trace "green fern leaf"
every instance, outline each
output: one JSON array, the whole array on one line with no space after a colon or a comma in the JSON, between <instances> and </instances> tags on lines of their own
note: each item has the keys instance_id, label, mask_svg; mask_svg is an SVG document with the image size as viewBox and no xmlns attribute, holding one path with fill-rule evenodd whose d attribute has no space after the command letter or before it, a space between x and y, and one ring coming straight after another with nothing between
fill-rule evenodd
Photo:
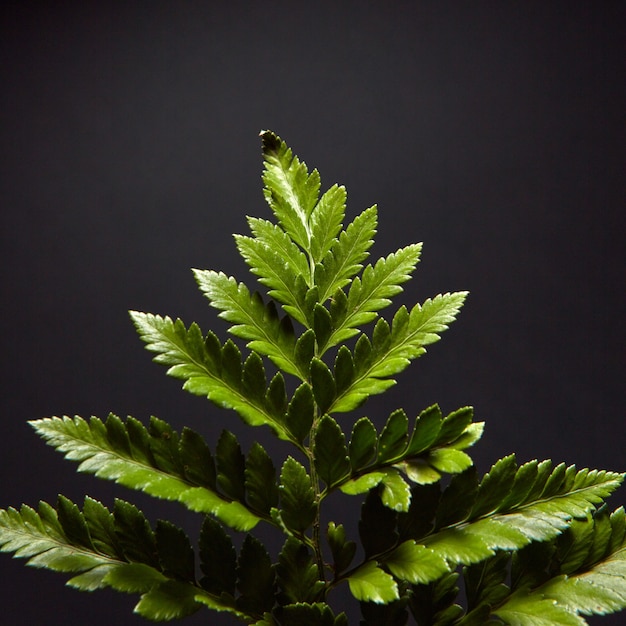
<instances>
[{"instance_id":1,"label":"green fern leaf","mask_svg":"<svg viewBox=\"0 0 626 626\"><path fill-rule=\"evenodd\" d=\"M346 534L343 525L338 525L333 522L329 522L327 530L327 539L333 558L333 568L336 576L341 573L349 567L355 555L357 546L355 542L346 540Z\"/></svg>"},{"instance_id":2,"label":"green fern leaf","mask_svg":"<svg viewBox=\"0 0 626 626\"><path fill-rule=\"evenodd\" d=\"M361 509L361 518L359 522L359 534L366 558L381 555L390 551L397 546L399 536L396 530L399 514L391 508L384 505L378 489L372 489L366 496Z\"/></svg>"},{"instance_id":3,"label":"green fern leaf","mask_svg":"<svg viewBox=\"0 0 626 626\"><path fill-rule=\"evenodd\" d=\"M264 194L267 201L283 228L296 243L306 250L310 249L311 234L309 224L309 218L318 200L320 184L319 173L315 170L309 174L306 165L298 159L280 138L270 131L262 131L261 136L265 170L263 176L265 185Z\"/></svg>"},{"instance_id":4,"label":"green fern leaf","mask_svg":"<svg viewBox=\"0 0 626 626\"><path fill-rule=\"evenodd\" d=\"M319 578L318 569L306 545L292 537L288 537L279 555L279 559L276 568L277 583L280 590L280 596L281 604L290 604L300 602L313 602L324 588L324 584Z\"/></svg>"},{"instance_id":5,"label":"green fern leaf","mask_svg":"<svg viewBox=\"0 0 626 626\"><path fill-rule=\"evenodd\" d=\"M165 520L158 520L155 529L156 544L164 574L177 580L195 583L195 557L193 549L187 536L180 528Z\"/></svg>"},{"instance_id":6,"label":"green fern leaf","mask_svg":"<svg viewBox=\"0 0 626 626\"><path fill-rule=\"evenodd\" d=\"M325 415L320 421L316 431L313 450L314 454L314 462L319 476L326 485L326 490L330 490L334 485L344 479L350 472L351 467L344 436L340 427L332 417Z\"/></svg>"},{"instance_id":7,"label":"green fern leaf","mask_svg":"<svg viewBox=\"0 0 626 626\"><path fill-rule=\"evenodd\" d=\"M360 605L363 619L359 622L359 626L406 626L408 618L407 604L408 600L407 596L402 596L399 600L391 602L387 604L377 604L370 602L361 602Z\"/></svg>"},{"instance_id":8,"label":"green fern leaf","mask_svg":"<svg viewBox=\"0 0 626 626\"><path fill-rule=\"evenodd\" d=\"M375 427L367 417L363 417L355 422L352 432L349 447L349 455L353 471L358 471L369 465L376 458L378 438Z\"/></svg>"},{"instance_id":9,"label":"green fern leaf","mask_svg":"<svg viewBox=\"0 0 626 626\"><path fill-rule=\"evenodd\" d=\"M586 615L615 613L626 608L626 593L624 589L624 580L626 580L626 546L622 549L583 573L568 577L562 576L552 580L537 591L549 598L555 599L562 606L566 606L568 610L582 613Z\"/></svg>"},{"instance_id":10,"label":"green fern leaf","mask_svg":"<svg viewBox=\"0 0 626 626\"><path fill-rule=\"evenodd\" d=\"M51 524L42 518L40 504L40 513L23 504L19 512L13 508L0 511L0 549L4 552L13 552L15 558L28 558L27 564L34 567L45 568L55 571L69 573L81 573L102 566L115 566L124 562L122 557L114 557L97 553L89 546L75 545L68 539L59 522L54 511L55 524Z\"/></svg>"},{"instance_id":11,"label":"green fern leaf","mask_svg":"<svg viewBox=\"0 0 626 626\"><path fill-rule=\"evenodd\" d=\"M354 362L359 364L354 381L344 392L338 395L329 411L334 412L344 412L356 408L367 397L384 391L396 382L390 377L402 371L416 358L425 352L425 346L440 340L440 335L455 318L467 295L467 291L437 296L428 300L422 305L417 304L409 314L403 306L395 315L388 337L379 339L377 344L383 347L367 349L363 358L357 358L358 342L355 348Z\"/></svg>"},{"instance_id":12,"label":"green fern leaf","mask_svg":"<svg viewBox=\"0 0 626 626\"><path fill-rule=\"evenodd\" d=\"M204 575L200 582L201 586L212 595L220 597L224 595L234 598L237 578L236 569L236 563L237 555L231 539L226 533L220 524L211 517L205 516L200 535L199 546L201 569Z\"/></svg>"},{"instance_id":13,"label":"green fern leaf","mask_svg":"<svg viewBox=\"0 0 626 626\"><path fill-rule=\"evenodd\" d=\"M316 501L311 479L303 466L291 457L288 457L281 470L280 499L281 505L280 518L287 528L297 532L303 532L311 525L314 519L316 510Z\"/></svg>"},{"instance_id":14,"label":"green fern leaf","mask_svg":"<svg viewBox=\"0 0 626 626\"><path fill-rule=\"evenodd\" d=\"M88 422L77 416L73 418L47 418L30 422L38 434L67 458L80 463L77 471L92 473L101 478L112 480L127 487L140 490L155 497L180 502L191 510L215 515L234 528L245 530L252 528L262 519L243 505L217 493L210 483L200 485L183 473L171 473L158 464L156 459L149 463L145 455L135 455L133 451L122 452L114 447L107 435L106 426L97 418L93 418ZM147 441L154 442L154 436Z\"/></svg>"},{"instance_id":15,"label":"green fern leaf","mask_svg":"<svg viewBox=\"0 0 626 626\"><path fill-rule=\"evenodd\" d=\"M267 551L260 541L251 535L246 535L239 556L237 564L237 585L240 595L237 599L237 608L245 613L261 615L272 608L274 604L275 582L275 573Z\"/></svg>"},{"instance_id":16,"label":"green fern leaf","mask_svg":"<svg viewBox=\"0 0 626 626\"><path fill-rule=\"evenodd\" d=\"M348 626L348 622L345 613L341 613L335 617L331 609L326 603L318 602L312 604L308 603L299 602L284 606L280 612L280 626ZM279 626L278 622L272 621L260 624L258 623L254 626Z\"/></svg>"},{"instance_id":17,"label":"green fern leaf","mask_svg":"<svg viewBox=\"0 0 626 626\"><path fill-rule=\"evenodd\" d=\"M583 626L587 624L585 620L557 604L554 600L530 593L523 590L513 595L503 606L494 611L495 615L503 620L507 624L514 626Z\"/></svg>"},{"instance_id":18,"label":"green fern leaf","mask_svg":"<svg viewBox=\"0 0 626 626\"><path fill-rule=\"evenodd\" d=\"M397 471L389 469L383 473L381 481L383 487L381 495L383 504L389 508L399 512L404 512L408 511L411 500L411 494L409 485L404 480Z\"/></svg>"},{"instance_id":19,"label":"green fern leaf","mask_svg":"<svg viewBox=\"0 0 626 626\"><path fill-rule=\"evenodd\" d=\"M89 499L90 515L85 517L72 502L62 497L59 499L61 515L46 503L41 503L38 512L24 504L19 512L14 509L0 510L0 549L5 552L14 552L16 557L27 558L30 566L45 568L61 572L75 574L67 583L74 588L91 591L107 587L123 592L143 594L135 609L138 614L153 620L168 620L187 616L205 604L217 610L224 610L244 616L218 597L212 596L194 584L188 542L183 532L170 524L161 524L155 537L142 514L133 505L117 500L113 515L107 512L107 519L113 516L116 536L123 539L123 549L115 548L115 541L100 540L106 542L106 553L94 550L91 537L98 536L102 526L102 505ZM188 578L190 582L182 581L181 577ZM93 515L96 508L100 513Z\"/></svg>"},{"instance_id":20,"label":"green fern leaf","mask_svg":"<svg viewBox=\"0 0 626 626\"><path fill-rule=\"evenodd\" d=\"M310 273L310 266L306 254L298 247L287 233L279 226L267 220L248 217L248 223L255 240L257 240L267 248L278 253L283 260L283 266L288 265L293 276L300 274L306 278ZM307 280L308 287L312 286Z\"/></svg>"},{"instance_id":21,"label":"green fern leaf","mask_svg":"<svg viewBox=\"0 0 626 626\"><path fill-rule=\"evenodd\" d=\"M620 485L622 478L620 474L582 470L577 472L568 471L569 478L534 500L526 500L515 508L478 519L469 518L466 522L443 529L424 538L423 544L443 556L451 563L468 565L489 557L497 550L513 550L522 548L532 541L547 541L555 538L569 526L573 518L586 516L598 502L607 497Z\"/></svg>"},{"instance_id":22,"label":"green fern leaf","mask_svg":"<svg viewBox=\"0 0 626 626\"><path fill-rule=\"evenodd\" d=\"M510 590L506 584L510 554L506 552L499 552L494 557L477 564L464 568L463 572L469 615L475 609L485 605L489 607L500 604L510 594ZM481 623L487 622L486 618Z\"/></svg>"},{"instance_id":23,"label":"green fern leaf","mask_svg":"<svg viewBox=\"0 0 626 626\"><path fill-rule=\"evenodd\" d=\"M193 394L207 397L217 405L235 410L248 424L253 426L268 425L280 439L293 440L283 422L284 415L262 397L252 395L249 388L243 385L242 376L241 355L232 342L227 342L222 349L214 333L209 333L205 339L197 325L193 324L187 330L180 320L174 322L171 318L136 312L131 312L131 316L143 341L147 344L147 349L158 354L153 360L169 367L167 374L185 381L183 388Z\"/></svg>"},{"instance_id":24,"label":"green fern leaf","mask_svg":"<svg viewBox=\"0 0 626 626\"><path fill-rule=\"evenodd\" d=\"M347 579L351 593L358 601L380 603L385 604L393 601L399 599L399 595L398 586L393 577L381 569L375 561L367 561L349 576Z\"/></svg>"},{"instance_id":25,"label":"green fern leaf","mask_svg":"<svg viewBox=\"0 0 626 626\"><path fill-rule=\"evenodd\" d=\"M624 511L621 507L609 517L605 507L594 516L571 526L558 540L551 561L544 558L539 567L543 575L553 575L547 581L532 588L527 586L498 607L495 613L508 612L511 599L520 611L526 601L531 605L542 599L548 599L575 615L608 614L626 609L626 592L623 587L626 576L626 539L624 535ZM577 569L573 570L572 553L576 555ZM567 551L563 553L562 546L567 546ZM526 576L527 581L533 577Z\"/></svg>"},{"instance_id":26,"label":"green fern leaf","mask_svg":"<svg viewBox=\"0 0 626 626\"><path fill-rule=\"evenodd\" d=\"M245 465L245 481L246 499L249 506L253 511L257 511L263 515L269 517L272 509L278 505L279 493L276 477L276 470L271 458L258 442L254 442L248 454Z\"/></svg>"},{"instance_id":27,"label":"green fern leaf","mask_svg":"<svg viewBox=\"0 0 626 626\"><path fill-rule=\"evenodd\" d=\"M357 421L354 428L349 452L353 472L338 485L344 493L354 495L362 493L389 479L400 488L399 477L396 470L400 470L413 482L424 485L439 481L443 473L458 474L472 466L472 459L461 449L474 444L482 432L482 423L471 423L473 412L471 407L463 407L444 418L436 405L424 411L418 416L412 435L408 436L408 421L405 413L400 409L391 414L379 438L371 422L365 417ZM406 493L407 486L403 485L401 490ZM401 504L401 510L405 510L406 504Z\"/></svg>"},{"instance_id":28,"label":"green fern leaf","mask_svg":"<svg viewBox=\"0 0 626 626\"><path fill-rule=\"evenodd\" d=\"M431 626L450 626L457 624L463 613L463 609L459 605L453 604L460 590L457 585L458 573L453 573L444 576L429 584L412 585L409 600L409 607L418 624L427 624Z\"/></svg>"},{"instance_id":29,"label":"green fern leaf","mask_svg":"<svg viewBox=\"0 0 626 626\"><path fill-rule=\"evenodd\" d=\"M240 253L246 262L251 268L253 273L259 276L259 282L269 288L268 295L283 305L283 309L299 322L304 325L308 325L306 298L307 289L310 285L308 274L294 273L279 251L266 245L257 239L238 235L235 239Z\"/></svg>"},{"instance_id":30,"label":"green fern leaf","mask_svg":"<svg viewBox=\"0 0 626 626\"><path fill-rule=\"evenodd\" d=\"M397 578L414 584L424 584L437 580L450 571L447 561L441 556L430 549L411 541L405 541L384 558L384 564Z\"/></svg>"},{"instance_id":31,"label":"green fern leaf","mask_svg":"<svg viewBox=\"0 0 626 626\"><path fill-rule=\"evenodd\" d=\"M374 266L368 265L364 270L361 278L355 278L352 282L348 294L346 306L347 313L339 325L335 320L336 326L323 348L328 348L358 333L358 327L368 323L376 319L376 311L389 306L391 302L390 298L402 292L401 284L409 280L419 260L421 249L421 244L413 244L378 260Z\"/></svg>"},{"instance_id":32,"label":"green fern leaf","mask_svg":"<svg viewBox=\"0 0 626 626\"><path fill-rule=\"evenodd\" d=\"M323 259L315 267L314 283L319 288L319 302L323 303L339 290L348 284L351 278L357 274L362 268L362 262L368 257L368 250L372 246L377 224L377 206L372 206L357 216L339 236Z\"/></svg>"},{"instance_id":33,"label":"green fern leaf","mask_svg":"<svg viewBox=\"0 0 626 626\"><path fill-rule=\"evenodd\" d=\"M154 586L151 590L144 594L133 611L143 617L155 621L167 621L183 618L193 614L203 606L195 599L202 592L192 585L172 580L168 580Z\"/></svg>"},{"instance_id":34,"label":"green fern leaf","mask_svg":"<svg viewBox=\"0 0 626 626\"><path fill-rule=\"evenodd\" d=\"M343 186L333 185L322 196L310 215L311 241L311 257L314 264L320 262L330 250L341 228L346 209L346 191Z\"/></svg>"},{"instance_id":35,"label":"green fern leaf","mask_svg":"<svg viewBox=\"0 0 626 626\"><path fill-rule=\"evenodd\" d=\"M222 311L218 316L234 324L229 329L230 333L248 341L247 345L249 349L269 357L283 371L306 379L306 370L302 371L295 359L295 338L291 329L286 331L285 325L279 318L272 304L265 305L258 294L251 294L243 283L236 284L235 279L218 272L203 270L194 270L195 277L201 289L210 302L212 306Z\"/></svg>"},{"instance_id":36,"label":"green fern leaf","mask_svg":"<svg viewBox=\"0 0 626 626\"><path fill-rule=\"evenodd\" d=\"M316 407L312 390L310 385L306 383L302 383L296 390L289 404L286 419L286 425L293 437L300 443L308 436L314 420Z\"/></svg>"},{"instance_id":37,"label":"green fern leaf","mask_svg":"<svg viewBox=\"0 0 626 626\"><path fill-rule=\"evenodd\" d=\"M380 435L378 445L378 456L377 463L386 463L399 458L406 447L408 436L408 419L404 411L400 409L391 413Z\"/></svg>"}]
</instances>

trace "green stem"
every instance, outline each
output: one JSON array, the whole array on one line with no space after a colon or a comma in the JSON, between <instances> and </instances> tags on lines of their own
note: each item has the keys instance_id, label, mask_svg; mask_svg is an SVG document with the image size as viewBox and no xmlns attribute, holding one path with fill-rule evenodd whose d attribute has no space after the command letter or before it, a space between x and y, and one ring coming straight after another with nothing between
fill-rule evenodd
<instances>
[{"instance_id":1,"label":"green stem","mask_svg":"<svg viewBox=\"0 0 626 626\"><path fill-rule=\"evenodd\" d=\"M319 580L325 581L324 562L321 545L321 488L314 461L314 455L312 446L319 421L318 415L314 419L311 429L309 441L311 442L307 448L307 454L309 461L309 467L311 479L315 495L316 505L316 511L312 529L312 540L318 572Z\"/></svg>"}]
</instances>

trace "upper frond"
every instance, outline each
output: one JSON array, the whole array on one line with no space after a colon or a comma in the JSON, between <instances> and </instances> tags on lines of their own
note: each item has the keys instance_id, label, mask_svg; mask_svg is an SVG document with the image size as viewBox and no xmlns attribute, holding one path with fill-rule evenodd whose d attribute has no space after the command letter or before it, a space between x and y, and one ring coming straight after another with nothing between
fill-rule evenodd
<instances>
[{"instance_id":1,"label":"upper frond","mask_svg":"<svg viewBox=\"0 0 626 626\"><path fill-rule=\"evenodd\" d=\"M185 381L182 388L194 394L205 396L220 406L234 410L251 426L268 425L280 439L296 441L283 423L288 405L281 374L277 374L268 387L262 362L254 351L243 364L239 350L230 340L222 347L214 333L208 333L205 339L197 325L193 323L188 330L180 320L174 322L171 318L136 312L130 312L141 339L147 344L147 349L158 354L153 360L169 367L168 374Z\"/></svg>"},{"instance_id":2,"label":"upper frond","mask_svg":"<svg viewBox=\"0 0 626 626\"><path fill-rule=\"evenodd\" d=\"M345 412L355 408L371 395L383 392L396 383L392 376L404 370L412 360L425 353L425 346L440 340L440 335L456 317L467 296L467 292L456 292L437 296L413 307L410 314L404 306L398 310L390 327L384 319L380 318L374 329L372 342L363 334L356 343L353 357L354 361L353 378L337 396L331 406L328 412Z\"/></svg>"},{"instance_id":3,"label":"upper frond","mask_svg":"<svg viewBox=\"0 0 626 626\"><path fill-rule=\"evenodd\" d=\"M282 304L285 311L303 325L307 325L307 315L306 296L310 279L310 272L294 271L279 249L268 245L258 239L239 235L235 237L239 251L254 273L260 277L259 282L269 288L268 294L278 302Z\"/></svg>"},{"instance_id":4,"label":"upper frond","mask_svg":"<svg viewBox=\"0 0 626 626\"><path fill-rule=\"evenodd\" d=\"M248 341L248 347L256 352L268 356L281 370L299 377L304 381L309 373L297 363L295 353L296 340L292 328L280 319L275 308L271 302L266 305L258 293L252 294L243 283L237 283L235 279L214 271L202 270L193 270L200 288L213 306L222 312L218 316L234 324L228 329L232 334Z\"/></svg>"},{"instance_id":5,"label":"upper frond","mask_svg":"<svg viewBox=\"0 0 626 626\"><path fill-rule=\"evenodd\" d=\"M368 265L363 272L361 278L355 278L351 284L345 305L342 309L342 315L333 318L333 330L324 347L328 348L358 333L358 327L375 320L377 316L375 312L391 304L390 298L396 295L402 291L401 284L409 280L418 262L422 244L414 244L409 246L378 260L374 266Z\"/></svg>"},{"instance_id":6,"label":"upper frond","mask_svg":"<svg viewBox=\"0 0 626 626\"><path fill-rule=\"evenodd\" d=\"M305 163L301 162L278 136L270 131L262 131L261 136L265 170L262 178L265 184L264 195L282 227L296 243L306 250L310 250L311 238L311 230L309 224L309 218L318 200L320 185L320 178L316 169L309 174Z\"/></svg>"},{"instance_id":7,"label":"upper frond","mask_svg":"<svg viewBox=\"0 0 626 626\"><path fill-rule=\"evenodd\" d=\"M338 290L349 284L352 277L362 270L362 262L368 257L369 249L372 245L377 225L377 209L375 205L360 213L339 235L323 258L315 267L314 282L319 291L319 302L323 303L331 297Z\"/></svg>"}]
</instances>

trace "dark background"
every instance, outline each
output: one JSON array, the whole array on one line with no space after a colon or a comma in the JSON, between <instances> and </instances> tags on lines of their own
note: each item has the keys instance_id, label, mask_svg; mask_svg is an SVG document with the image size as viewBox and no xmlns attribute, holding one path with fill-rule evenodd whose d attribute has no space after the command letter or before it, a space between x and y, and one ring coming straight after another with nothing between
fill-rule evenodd
<instances>
[{"instance_id":1,"label":"dark background","mask_svg":"<svg viewBox=\"0 0 626 626\"><path fill-rule=\"evenodd\" d=\"M411 416L435 401L446 411L471 403L488 428L474 455L481 472L506 453L517 452L520 463L535 458L626 471L624 413L624 125L624 6L622 2L563 2L147 2L5 3L1 11L1 320L3 332L0 458L0 507L54 500L59 491L80 502L87 492L110 506L115 495L137 502L154 521L159 515L179 522L195 536L200 521L174 504L161 503L82 474L36 437L25 421L58 414L160 416L178 428L187 423L213 442L224 426L238 433L248 446L253 436L283 456L267 431L243 429L237 418L183 392L144 351L125 313L130 308L182 317L225 336L224 327L196 289L189 267L220 269L250 283L230 233L247 233L245 215L270 216L261 194L259 129L273 128L322 176L323 189L338 181L349 189L348 218L378 202L380 222L375 258L414 241L426 242L416 278L406 285L405 301L410 304L447 290L468 289L472 293L459 319L430 352L400 377L397 388L362 409L380 425L392 409L403 406ZM82 594L65 588L63 576L29 569L5 556L0 561L2 588L1 623L140 624L130 611L136 599L109 592ZM232 620L203 611L186 623L231 624ZM624 503L623 489L611 502ZM616 616L599 622L622 624Z\"/></svg>"}]
</instances>

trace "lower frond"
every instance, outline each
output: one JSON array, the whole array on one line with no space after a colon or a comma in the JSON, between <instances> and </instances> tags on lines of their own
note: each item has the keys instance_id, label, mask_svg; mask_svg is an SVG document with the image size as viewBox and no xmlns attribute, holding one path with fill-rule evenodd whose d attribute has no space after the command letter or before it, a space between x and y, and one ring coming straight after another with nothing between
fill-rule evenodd
<instances>
[{"instance_id":1,"label":"lower frond","mask_svg":"<svg viewBox=\"0 0 626 626\"><path fill-rule=\"evenodd\" d=\"M185 428L180 436L161 420L152 418L149 431L136 419L129 417L126 423L111 414L105 423L94 417L87 421L80 417L47 418L30 422L33 427L49 444L64 454L66 458L80 463L78 471L87 472L162 499L180 502L193 511L215 515L228 525L239 530L250 530L264 517L259 513L255 513L243 503L223 495L217 490L215 464L207 445L199 435Z\"/></svg>"}]
</instances>

